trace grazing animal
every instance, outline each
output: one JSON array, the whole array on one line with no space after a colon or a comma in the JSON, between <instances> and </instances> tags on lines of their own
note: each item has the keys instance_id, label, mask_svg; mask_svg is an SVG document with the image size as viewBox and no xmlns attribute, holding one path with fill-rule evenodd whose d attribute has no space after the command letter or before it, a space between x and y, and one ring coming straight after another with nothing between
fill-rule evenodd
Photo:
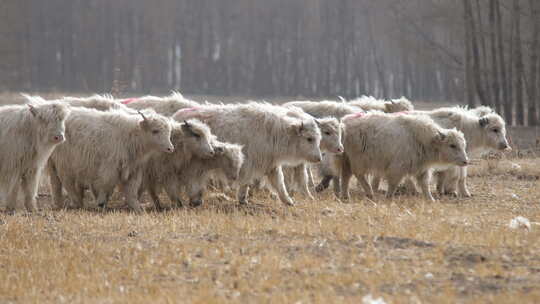
<instances>
[{"instance_id":1,"label":"grazing animal","mask_svg":"<svg viewBox=\"0 0 540 304\"><path fill-rule=\"evenodd\" d=\"M481 107L469 110L458 107L452 107L433 110L425 113L430 117L439 125L444 128L455 128L463 133L467 142L467 155L476 157L487 151L494 150L504 151L505 150L511 150L506 137L506 126L503 118L486 107ZM452 166L446 170L437 170L437 189L440 194L449 194L470 197L471 195L466 183L467 175L467 167Z\"/></svg>"},{"instance_id":2,"label":"grazing animal","mask_svg":"<svg viewBox=\"0 0 540 304\"><path fill-rule=\"evenodd\" d=\"M40 98L24 95L28 103L24 105L12 105L0 107L0 141L2 145L0 156L0 185L5 192L4 197L7 201L6 211L15 212L19 190L22 190L26 210L30 212L36 210L36 198L40 177L47 160L56 147L64 141L65 135L65 122L71 112L68 106L57 102L47 102Z\"/></svg>"},{"instance_id":3,"label":"grazing animal","mask_svg":"<svg viewBox=\"0 0 540 304\"><path fill-rule=\"evenodd\" d=\"M138 193L139 198L145 190L148 191L157 209L163 209L163 205L159 199L159 194L163 188L171 200L179 206L182 205L178 187L181 183L179 181L181 176L185 174L185 169L192 163L195 158L199 158L206 161L215 156L215 150L211 142L214 140L209 127L197 120L189 120L181 123L173 121L172 125L171 140L176 152L169 154L158 154L152 157L148 162L145 167L141 186ZM188 183L193 183L193 180L187 180Z\"/></svg>"},{"instance_id":4,"label":"grazing animal","mask_svg":"<svg viewBox=\"0 0 540 304\"><path fill-rule=\"evenodd\" d=\"M241 168L244 161L244 156L241 145L226 143L215 140L212 144L216 153L213 157L206 159L196 156L192 160L179 176L180 182L177 187L183 185L189 198L191 207L202 205L204 192L211 177L216 175L222 175L230 181L235 182L238 180Z\"/></svg>"},{"instance_id":5,"label":"grazing animal","mask_svg":"<svg viewBox=\"0 0 540 304\"><path fill-rule=\"evenodd\" d=\"M340 122L335 118L325 117L327 118L319 118L315 119L320 129L322 135L320 149L326 154L330 153L333 154L341 154L344 149L342 143L342 128ZM303 194L313 199L313 197L309 189L309 163L304 163L300 165L292 167L285 166L283 169L287 186L289 191L299 191Z\"/></svg>"},{"instance_id":6,"label":"grazing animal","mask_svg":"<svg viewBox=\"0 0 540 304\"><path fill-rule=\"evenodd\" d=\"M169 117L176 113L179 109L190 108L200 106L200 104L195 101L187 99L177 92L175 92L170 95L163 97L150 96L146 96L138 98L134 98L124 101L125 105L130 108L137 110L141 110L149 108L154 110L159 114Z\"/></svg>"},{"instance_id":7,"label":"grazing animal","mask_svg":"<svg viewBox=\"0 0 540 304\"><path fill-rule=\"evenodd\" d=\"M59 101L67 103L73 107L81 107L93 109L101 111L120 110L133 113L136 113L136 111L132 111L127 107L113 98L112 96L108 95L96 95L98 94L86 97L74 97L66 96L59 100Z\"/></svg>"},{"instance_id":8,"label":"grazing animal","mask_svg":"<svg viewBox=\"0 0 540 304\"><path fill-rule=\"evenodd\" d=\"M137 195L142 178L142 170L146 162L154 155L158 153L174 153L174 148L170 140L171 134L171 123L169 119L151 112L135 114L129 114L122 111L115 111L103 112L91 109L81 108L73 108L72 113L66 121L66 143L62 145L51 155L48 164L52 195L57 207L63 207L62 192L62 186L66 190L71 201L78 207L83 207L84 190L88 188L92 190L98 206L105 207L116 186L120 186L128 206L135 211L141 210Z\"/></svg>"},{"instance_id":9,"label":"grazing animal","mask_svg":"<svg viewBox=\"0 0 540 304\"><path fill-rule=\"evenodd\" d=\"M283 104L286 106L292 106L299 107L307 113L317 118L332 117L338 119L342 119L344 116L359 113L363 110L359 107L352 105L348 103L331 101L322 101L318 102L312 101L294 101ZM339 195L340 191L339 172L339 163L340 159L336 157L336 153L332 151L326 150L323 154L323 158L320 164L315 165L318 169L319 173L323 178L321 182L315 187L316 192L321 192L328 188L331 182L333 183L335 195ZM341 129L343 128L341 124Z\"/></svg>"},{"instance_id":10,"label":"grazing animal","mask_svg":"<svg viewBox=\"0 0 540 304\"><path fill-rule=\"evenodd\" d=\"M389 101L379 100L373 97L369 96L361 96L361 97L350 101L346 104L361 108L365 111L369 111L374 110L381 111L387 113L394 113L401 112L410 111L414 110L414 106L409 100L404 97L397 99L393 99Z\"/></svg>"},{"instance_id":11,"label":"grazing animal","mask_svg":"<svg viewBox=\"0 0 540 304\"><path fill-rule=\"evenodd\" d=\"M384 176L387 180L389 185L387 193L388 198L394 195L397 187L403 178L408 175L415 176L419 182L425 196L428 200L433 200L429 187L430 171L434 166L445 166L451 164L462 166L469 164L466 152L466 143L462 132L452 129L444 129L440 127L430 118L424 115L398 115L373 112L359 117L350 116L343 119L346 131L344 138L345 152L341 170L342 195L345 200L349 198L348 184L353 173L357 178L369 197L373 197L373 191L366 179L367 173L373 173Z\"/></svg>"},{"instance_id":12,"label":"grazing animal","mask_svg":"<svg viewBox=\"0 0 540 304\"><path fill-rule=\"evenodd\" d=\"M321 158L320 145L321 133L314 119L306 116L299 117L298 110L262 103L251 102L246 104L224 105L207 105L178 111L172 118L179 121L190 118L197 118L208 124L220 140L232 143L244 145L245 160L241 169L238 183L240 185L237 198L240 203L247 203L247 198L249 186L255 179L267 176L272 187L277 191L281 201L289 206L294 204L287 191L284 184L281 166L286 165L294 166L306 162L319 162Z\"/></svg>"}]
</instances>

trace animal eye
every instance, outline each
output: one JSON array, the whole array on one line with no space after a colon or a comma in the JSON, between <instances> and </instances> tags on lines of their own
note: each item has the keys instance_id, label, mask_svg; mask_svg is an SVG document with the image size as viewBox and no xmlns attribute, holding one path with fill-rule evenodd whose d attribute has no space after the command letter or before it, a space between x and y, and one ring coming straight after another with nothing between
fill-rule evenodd
<instances>
[{"instance_id":1,"label":"animal eye","mask_svg":"<svg viewBox=\"0 0 540 304\"><path fill-rule=\"evenodd\" d=\"M457 149L457 146L455 144L452 144L451 143L450 148L455 149Z\"/></svg>"},{"instance_id":2,"label":"animal eye","mask_svg":"<svg viewBox=\"0 0 540 304\"><path fill-rule=\"evenodd\" d=\"M493 129L494 134L495 133L498 133L500 131L497 129Z\"/></svg>"},{"instance_id":3,"label":"animal eye","mask_svg":"<svg viewBox=\"0 0 540 304\"><path fill-rule=\"evenodd\" d=\"M200 138L201 136L199 134L195 133L193 133L193 136L196 138Z\"/></svg>"},{"instance_id":4,"label":"animal eye","mask_svg":"<svg viewBox=\"0 0 540 304\"><path fill-rule=\"evenodd\" d=\"M328 136L332 135L331 134L330 132L326 131L323 133Z\"/></svg>"},{"instance_id":5,"label":"animal eye","mask_svg":"<svg viewBox=\"0 0 540 304\"><path fill-rule=\"evenodd\" d=\"M160 130L154 130L153 129L152 134L159 134L160 132Z\"/></svg>"},{"instance_id":6,"label":"animal eye","mask_svg":"<svg viewBox=\"0 0 540 304\"><path fill-rule=\"evenodd\" d=\"M306 139L308 140L307 141L310 143L312 143L314 140L314 138L310 137Z\"/></svg>"}]
</instances>

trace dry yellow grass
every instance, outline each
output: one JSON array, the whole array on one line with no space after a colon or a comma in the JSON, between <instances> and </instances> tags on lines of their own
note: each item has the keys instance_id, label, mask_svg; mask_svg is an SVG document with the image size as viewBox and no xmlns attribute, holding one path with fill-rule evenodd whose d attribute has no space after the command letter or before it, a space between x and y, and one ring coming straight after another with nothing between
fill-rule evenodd
<instances>
[{"instance_id":1,"label":"dry yellow grass","mask_svg":"<svg viewBox=\"0 0 540 304\"><path fill-rule=\"evenodd\" d=\"M44 211L38 214L0 215L0 302L33 303L91 302L104 303L122 302L141 303L191 302L196 303L248 302L297 303L360 302L367 293L382 298L388 303L517 302L540 302L540 226L534 223L540 221L540 159L519 160L483 161L471 169L471 189L475 195L472 199L445 198L432 204L418 197L403 196L390 201L378 196L374 202L363 199L360 192L353 192L354 199L347 203L338 202L328 192L314 202L297 198L298 206L289 209L260 192L247 207L217 197L211 198L199 209L181 209L158 213L132 214L120 209L111 212L81 211ZM533 222L531 230L507 228L509 221L520 214ZM39 202L45 207L51 199L42 195Z\"/></svg>"}]
</instances>

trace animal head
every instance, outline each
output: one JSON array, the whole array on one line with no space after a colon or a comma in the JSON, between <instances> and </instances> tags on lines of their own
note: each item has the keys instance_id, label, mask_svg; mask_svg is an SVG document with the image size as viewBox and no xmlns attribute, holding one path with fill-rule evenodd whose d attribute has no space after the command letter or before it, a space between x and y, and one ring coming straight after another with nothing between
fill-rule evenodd
<instances>
[{"instance_id":1,"label":"animal head","mask_svg":"<svg viewBox=\"0 0 540 304\"><path fill-rule=\"evenodd\" d=\"M321 152L320 150L321 134L319 127L313 118L307 119L298 119L292 120L288 128L291 136L291 144L295 145L296 157L311 162L320 162L322 158Z\"/></svg>"},{"instance_id":2,"label":"animal head","mask_svg":"<svg viewBox=\"0 0 540 304\"><path fill-rule=\"evenodd\" d=\"M138 111L138 114L143 118L139 123L140 128L144 133L147 140L155 147L160 151L168 153L173 153L175 149L171 141L171 133L172 129L171 122L167 118L150 111L145 111L145 113Z\"/></svg>"},{"instance_id":3,"label":"animal head","mask_svg":"<svg viewBox=\"0 0 540 304\"><path fill-rule=\"evenodd\" d=\"M22 95L27 99L28 103L27 104L28 110L39 125L39 129L42 134L41 140L54 144L62 143L65 139L65 121L70 113L70 109L69 106L59 102L48 102L38 96L34 97L26 95Z\"/></svg>"},{"instance_id":4,"label":"animal head","mask_svg":"<svg viewBox=\"0 0 540 304\"><path fill-rule=\"evenodd\" d=\"M484 144L489 147L493 149L500 150L511 150L506 137L506 128L504 120L498 114L492 113L483 116L478 119L478 123L479 127L483 130L484 138Z\"/></svg>"},{"instance_id":5,"label":"animal head","mask_svg":"<svg viewBox=\"0 0 540 304\"><path fill-rule=\"evenodd\" d=\"M344 150L341 139L342 137L342 130L340 122L335 118L324 118L320 119L315 119L320 129L321 135L321 142L320 146L321 150L332 153L337 154L341 154Z\"/></svg>"},{"instance_id":6,"label":"animal head","mask_svg":"<svg viewBox=\"0 0 540 304\"><path fill-rule=\"evenodd\" d=\"M240 171L244 161L244 155L242 151L243 146L235 144L226 143L215 141L212 144L214 148L215 154L215 158L219 159L220 169L223 171L227 178L233 181L238 180Z\"/></svg>"},{"instance_id":7,"label":"animal head","mask_svg":"<svg viewBox=\"0 0 540 304\"><path fill-rule=\"evenodd\" d=\"M435 136L433 140L433 145L435 145L439 154L439 158L442 162L454 164L460 166L466 166L469 162L466 152L466 144L464 136L462 132L458 131L454 128L455 129L440 129Z\"/></svg>"},{"instance_id":8,"label":"animal head","mask_svg":"<svg viewBox=\"0 0 540 304\"><path fill-rule=\"evenodd\" d=\"M402 112L409 111L413 111L414 107L410 101L404 97L399 98L401 99L395 99L385 102L385 112L390 113Z\"/></svg>"},{"instance_id":9,"label":"animal head","mask_svg":"<svg viewBox=\"0 0 540 304\"><path fill-rule=\"evenodd\" d=\"M178 130L172 135L174 144L177 148L181 146L185 149L189 150L192 153L202 158L209 158L214 156L214 149L211 143L216 137L212 134L209 127L205 124L195 119L190 119L176 125Z\"/></svg>"}]
</instances>

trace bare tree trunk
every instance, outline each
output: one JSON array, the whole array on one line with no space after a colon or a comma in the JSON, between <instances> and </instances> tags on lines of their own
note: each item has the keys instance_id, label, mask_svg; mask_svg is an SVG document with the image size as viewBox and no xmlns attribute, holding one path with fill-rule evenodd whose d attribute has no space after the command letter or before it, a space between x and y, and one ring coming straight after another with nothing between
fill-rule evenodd
<instances>
[{"instance_id":1,"label":"bare tree trunk","mask_svg":"<svg viewBox=\"0 0 540 304\"><path fill-rule=\"evenodd\" d=\"M472 31L469 20L470 16L470 6L468 2L470 0L463 0L464 15L465 37L465 98L466 102L469 107L475 107L472 76L471 55L471 41Z\"/></svg>"},{"instance_id":2,"label":"bare tree trunk","mask_svg":"<svg viewBox=\"0 0 540 304\"><path fill-rule=\"evenodd\" d=\"M379 83L382 91L382 97L387 99L388 95L388 90L386 81L384 73L384 63L378 56L377 46L374 38L371 19L368 14L367 21L367 29L372 53L377 74L379 79Z\"/></svg>"},{"instance_id":3,"label":"bare tree trunk","mask_svg":"<svg viewBox=\"0 0 540 304\"><path fill-rule=\"evenodd\" d=\"M521 21L519 0L514 0L513 5L513 17L515 24L514 31L515 29L514 36L515 34L514 45L515 50L514 63L515 73L514 84L516 107L516 123L519 125L525 125L525 119L523 93L523 82L524 70L522 54L521 35Z\"/></svg>"},{"instance_id":4,"label":"bare tree trunk","mask_svg":"<svg viewBox=\"0 0 540 304\"><path fill-rule=\"evenodd\" d=\"M504 114L506 122L511 125L513 121L512 108L512 103L511 96L509 88L508 83L511 77L507 77L507 65L505 59L504 46L502 26L502 17L501 13L499 0L493 0L495 3L497 41L498 45L499 62L499 66L501 78L501 84L503 100L504 110Z\"/></svg>"},{"instance_id":5,"label":"bare tree trunk","mask_svg":"<svg viewBox=\"0 0 540 304\"><path fill-rule=\"evenodd\" d=\"M489 5L489 27L491 54L492 75L491 80L491 88L493 99L493 103L497 112L502 113L500 96L501 97L500 89L499 84L499 78L498 59L496 39L497 38L496 33L495 10L496 0L490 0Z\"/></svg>"},{"instance_id":6,"label":"bare tree trunk","mask_svg":"<svg viewBox=\"0 0 540 304\"><path fill-rule=\"evenodd\" d=\"M480 3L480 0L476 0L477 13L478 25L476 29L476 34L479 38L482 52L481 56L482 60L481 62L482 64L480 68L481 74L484 80L485 86L483 83L482 87L485 93L485 99L486 105L493 106L494 104L492 92L489 88L490 82L493 82L489 80L493 77L489 70L488 65L488 56L486 44L486 40L483 28L484 28L483 16L482 11L482 7Z\"/></svg>"},{"instance_id":7,"label":"bare tree trunk","mask_svg":"<svg viewBox=\"0 0 540 304\"><path fill-rule=\"evenodd\" d=\"M478 42L477 33L475 22L473 17L471 4L469 0L464 0L465 12L465 16L466 26L469 30L469 34L472 54L472 65L474 82L477 94L480 100L481 104L486 104L486 96L482 82L481 64L479 50Z\"/></svg>"},{"instance_id":8,"label":"bare tree trunk","mask_svg":"<svg viewBox=\"0 0 540 304\"><path fill-rule=\"evenodd\" d=\"M528 117L528 123L530 126L534 126L538 125L537 102L537 76L538 70L540 66L538 53L539 51L540 19L539 8L539 4L538 0L530 0L531 18L532 23L533 21L533 33L532 31L533 40L531 46L530 71L529 74L530 80L529 80Z\"/></svg>"}]
</instances>

